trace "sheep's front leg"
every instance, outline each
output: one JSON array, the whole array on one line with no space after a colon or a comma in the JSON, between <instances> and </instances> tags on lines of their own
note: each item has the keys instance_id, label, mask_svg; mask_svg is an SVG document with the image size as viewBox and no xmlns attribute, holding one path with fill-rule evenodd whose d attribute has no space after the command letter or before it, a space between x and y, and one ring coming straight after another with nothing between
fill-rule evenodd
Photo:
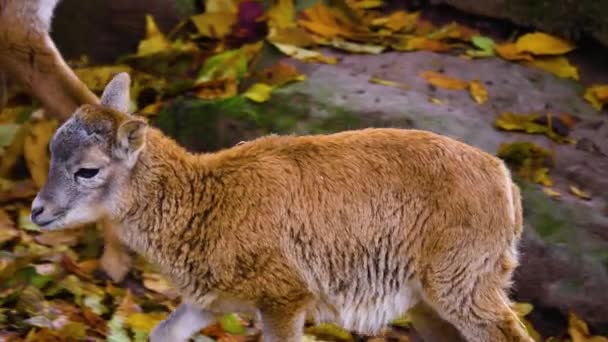
<instances>
[{"instance_id":1,"label":"sheep's front leg","mask_svg":"<svg viewBox=\"0 0 608 342\"><path fill-rule=\"evenodd\" d=\"M216 316L211 312L203 310L199 307L190 304L182 303L168 318L160 322L151 332L150 337L150 342L185 342L193 335L202 329L212 324L216 321Z\"/></svg>"}]
</instances>

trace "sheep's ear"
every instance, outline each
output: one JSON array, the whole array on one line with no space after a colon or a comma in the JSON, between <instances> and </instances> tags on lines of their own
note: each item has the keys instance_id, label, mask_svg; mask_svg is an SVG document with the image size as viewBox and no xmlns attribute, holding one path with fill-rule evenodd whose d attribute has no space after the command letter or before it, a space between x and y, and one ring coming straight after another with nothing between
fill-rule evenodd
<instances>
[{"instance_id":1,"label":"sheep's ear","mask_svg":"<svg viewBox=\"0 0 608 342\"><path fill-rule=\"evenodd\" d=\"M130 100L129 90L130 88L130 77L125 71L116 75L107 85L103 92L100 102L101 105L105 106L124 113L128 112Z\"/></svg>"},{"instance_id":2,"label":"sheep's ear","mask_svg":"<svg viewBox=\"0 0 608 342\"><path fill-rule=\"evenodd\" d=\"M116 142L114 153L115 156L125 161L128 167L130 168L134 166L140 153L145 146L146 140L146 132L148 125L143 120L137 119L132 119L126 121L120 125L117 131Z\"/></svg>"}]
</instances>

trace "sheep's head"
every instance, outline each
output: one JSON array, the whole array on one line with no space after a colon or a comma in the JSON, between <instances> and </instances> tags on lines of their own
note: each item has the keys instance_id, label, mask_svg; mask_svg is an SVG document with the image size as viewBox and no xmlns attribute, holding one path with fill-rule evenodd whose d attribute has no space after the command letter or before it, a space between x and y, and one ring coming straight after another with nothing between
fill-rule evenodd
<instances>
[{"instance_id":1,"label":"sheep's head","mask_svg":"<svg viewBox=\"0 0 608 342\"><path fill-rule=\"evenodd\" d=\"M49 173L47 181L32 203L31 220L43 229L59 229L94 222L107 213L116 194L125 183L141 152L144 149L147 123L128 114L130 77L125 72L117 75L105 88L99 105L83 105L55 133L50 143L51 156Z\"/></svg>"}]
</instances>

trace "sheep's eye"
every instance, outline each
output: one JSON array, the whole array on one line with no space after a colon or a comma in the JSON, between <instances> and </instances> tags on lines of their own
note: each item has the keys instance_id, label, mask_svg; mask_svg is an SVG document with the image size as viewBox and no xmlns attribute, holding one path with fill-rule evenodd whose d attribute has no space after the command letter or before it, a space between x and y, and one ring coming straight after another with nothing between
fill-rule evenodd
<instances>
[{"instance_id":1,"label":"sheep's eye","mask_svg":"<svg viewBox=\"0 0 608 342\"><path fill-rule=\"evenodd\" d=\"M98 168L81 168L75 173L75 177L78 177L88 179L92 178L96 175L98 174L99 170Z\"/></svg>"}]
</instances>

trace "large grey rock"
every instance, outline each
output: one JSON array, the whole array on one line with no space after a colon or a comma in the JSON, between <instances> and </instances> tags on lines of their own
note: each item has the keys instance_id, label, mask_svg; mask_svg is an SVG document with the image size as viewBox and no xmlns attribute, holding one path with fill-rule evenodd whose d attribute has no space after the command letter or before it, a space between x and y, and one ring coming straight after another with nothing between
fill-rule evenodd
<instances>
[{"instance_id":1,"label":"large grey rock","mask_svg":"<svg viewBox=\"0 0 608 342\"><path fill-rule=\"evenodd\" d=\"M570 38L578 38L583 34L590 35L604 44L608 45L608 5L608 1L602 0L582 0L578 1L568 0L556 0L552 1L538 0L486 0L482 1L468 0L430 0L431 4L445 3L468 13L509 20L516 24L528 27L534 27L544 31L549 31Z\"/></svg>"},{"instance_id":2,"label":"large grey rock","mask_svg":"<svg viewBox=\"0 0 608 342\"><path fill-rule=\"evenodd\" d=\"M267 108L275 107L277 103L289 103L294 112L306 112L307 120L324 120L345 113L365 119L357 122L356 126L395 126L425 129L455 137L494 154L501 143L522 140L533 141L555 152L556 160L552 176L563 197L558 200L551 199L539 190L539 186L523 183L526 224L526 232L522 247L522 264L516 275L517 294L520 299L544 306L556 308L565 313L571 310L598 327L608 323L608 224L606 196L608 190L608 120L593 109L582 99L582 89L577 83L557 78L544 72L497 59L469 60L443 54L418 52L409 54L389 53L376 56L352 55L339 55L342 61L335 66L296 63L308 76L308 80L279 90ZM559 145L543 136L500 132L492 128L497 116L504 111L523 113L535 111L572 114L581 119L570 135L582 142L577 145ZM432 88L417 75L424 70L442 71L448 75L467 80L478 79L485 84L490 94L490 100L481 106L473 102L468 92ZM372 75L410 85L411 89L405 90L368 83ZM593 192L592 201L583 201L568 193L569 184L577 184ZM305 133L311 127L301 124L292 129ZM429 101L430 97L441 100L441 105ZM343 124L332 129L339 130L349 126Z\"/></svg>"}]
</instances>

